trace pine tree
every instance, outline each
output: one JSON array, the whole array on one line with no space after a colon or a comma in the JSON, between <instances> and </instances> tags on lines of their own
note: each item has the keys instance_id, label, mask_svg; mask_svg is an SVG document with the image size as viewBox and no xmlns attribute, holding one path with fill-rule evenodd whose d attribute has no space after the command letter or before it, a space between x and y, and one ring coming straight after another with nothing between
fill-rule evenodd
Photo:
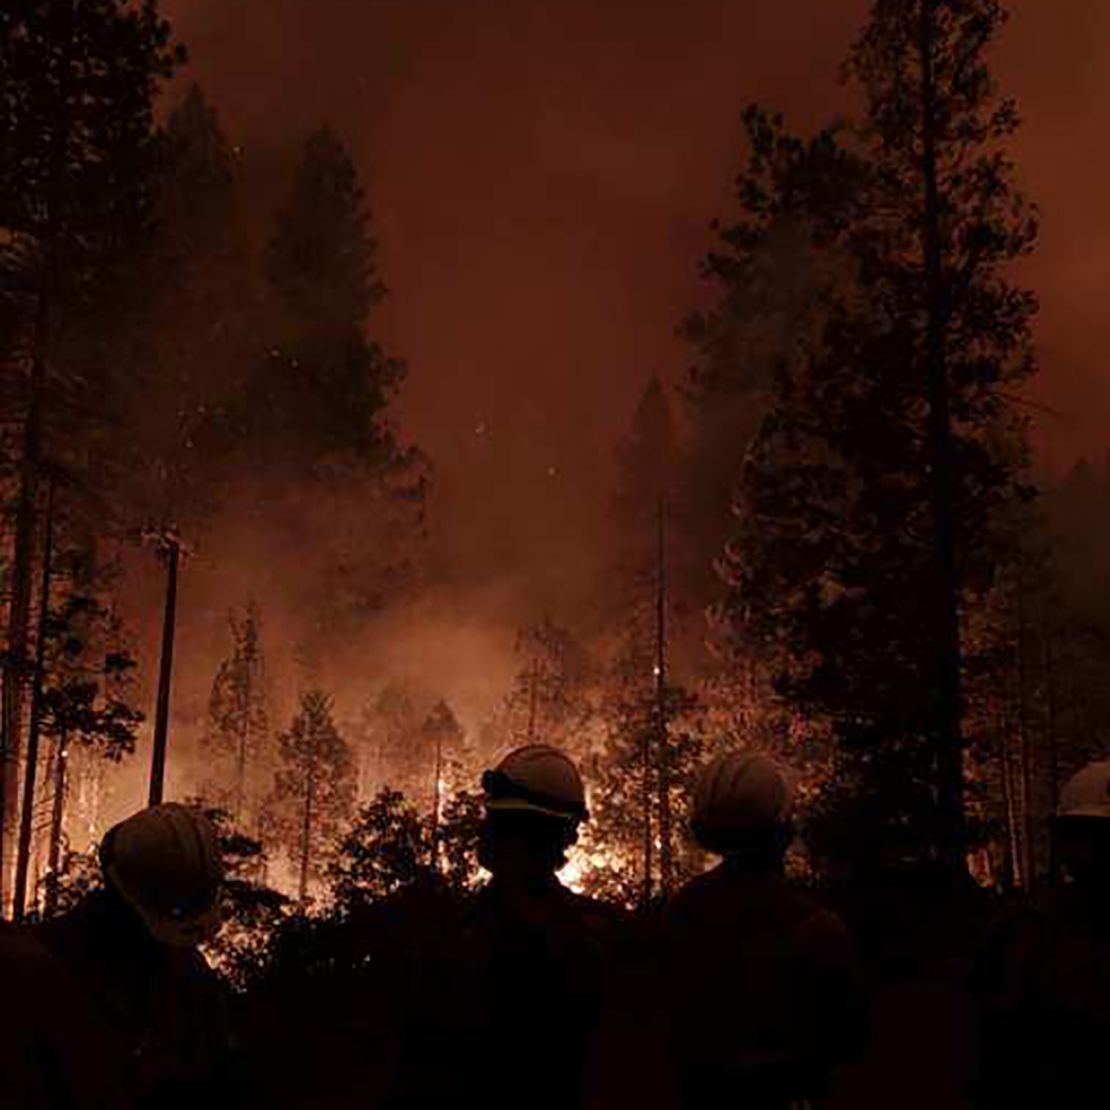
<instances>
[{"instance_id":1,"label":"pine tree","mask_svg":"<svg viewBox=\"0 0 1110 1110\"><path fill-rule=\"evenodd\" d=\"M50 743L43 777L42 806L50 811L43 823L48 830L44 887L44 912L49 916L56 906L62 862L68 853L67 827L72 827L68 803L72 787L72 770L78 756L117 763L134 751L137 732L144 715L133 706L135 660L120 644L119 622L98 598L75 587L71 573L67 576L64 561L59 569L60 593L46 620L46 663L42 690L41 737Z\"/></svg>"},{"instance_id":2,"label":"pine tree","mask_svg":"<svg viewBox=\"0 0 1110 1110\"><path fill-rule=\"evenodd\" d=\"M1061 786L1075 770L1101 753L1101 739L1110 721L1110 653L1107 649L1107 530L1102 524L1107 502L1106 476L1083 460L1060 481L1047 485L1037 502L1017 507L1012 554L995 578L983 604L973 607L965 618L965 638L975 666L965 680L969 818L982 846L975 856L976 877L992 885L1029 890L1046 879L1059 879L1050 818L1058 805Z\"/></svg>"},{"instance_id":3,"label":"pine tree","mask_svg":"<svg viewBox=\"0 0 1110 1110\"><path fill-rule=\"evenodd\" d=\"M224 911L222 927L218 935L204 946L205 955L222 979L236 991L244 992L254 985L263 970L271 938L281 926L290 900L259 877L266 874L266 853L262 842L243 832L222 809L205 806L200 799L190 799L187 803L201 809L212 824L217 836L224 872L222 895Z\"/></svg>"},{"instance_id":4,"label":"pine tree","mask_svg":"<svg viewBox=\"0 0 1110 1110\"><path fill-rule=\"evenodd\" d=\"M602 744L591 760L590 820L582 843L592 865L586 881L591 890L630 904L652 899L697 872L698 855L684 837L677 816L686 812L693 779L707 748L703 706L696 693L670 676L660 690L656 672L653 616L648 608L626 614L623 635L610 660L600 684L597 711L603 732Z\"/></svg>"},{"instance_id":5,"label":"pine tree","mask_svg":"<svg viewBox=\"0 0 1110 1110\"><path fill-rule=\"evenodd\" d=\"M246 382L245 368L251 363L256 308L252 264L239 201L237 158L203 92L194 84L168 119L160 146L150 235L131 267L125 307L120 315L116 345L122 370L112 399L118 423L129 430L130 462L118 486L130 517L140 525L168 521L185 528L209 515L224 497L235 447L230 415Z\"/></svg>"},{"instance_id":6,"label":"pine tree","mask_svg":"<svg viewBox=\"0 0 1110 1110\"><path fill-rule=\"evenodd\" d=\"M153 107L157 89L181 58L153 0L137 5L118 0L13 0L0 11L0 81L6 106L0 124L0 229L17 240L27 258L18 287L4 286L7 318L14 312L21 322L6 330L17 339L4 358L6 411L18 414L17 465L0 750L0 890L4 881L4 843L14 806L23 724L23 695L43 463L81 467L100 453L88 411L98 413L107 368L96 336L98 320L116 296L119 260L147 224L155 146ZM83 435L73 437L68 422L84 409Z\"/></svg>"},{"instance_id":7,"label":"pine tree","mask_svg":"<svg viewBox=\"0 0 1110 1110\"><path fill-rule=\"evenodd\" d=\"M320 691L309 691L301 697L300 708L289 729L279 737L279 768L275 774L273 791L267 806L266 827L268 834L282 845L296 869L298 897L301 904L307 904L310 883L322 875L334 850L335 843L344 823L352 814L356 798L356 779L352 751L333 723L330 699Z\"/></svg>"},{"instance_id":8,"label":"pine tree","mask_svg":"<svg viewBox=\"0 0 1110 1110\"><path fill-rule=\"evenodd\" d=\"M204 790L205 797L225 808L239 829L254 829L260 815L258 791L267 770L269 739L268 690L257 608L251 603L240 621L232 613L228 618L233 643L231 654L221 663L213 682L208 709L208 725L203 744L206 755L217 762Z\"/></svg>"},{"instance_id":9,"label":"pine tree","mask_svg":"<svg viewBox=\"0 0 1110 1110\"><path fill-rule=\"evenodd\" d=\"M617 449L618 473L612 512L618 533L616 557L611 572L612 626L619 631L602 645L608 658L598 702L606 736L597 763L597 829L602 830L603 842L614 845L626 876L635 874L641 899L669 893L683 873L676 815L682 811L688 779L701 748L701 738L690 732L690 723L700 710L696 698L674 675L676 659L691 661L703 636L700 617L693 605L696 560L687 515L685 459L670 403L659 379L652 378L641 395L629 432Z\"/></svg>"},{"instance_id":10,"label":"pine tree","mask_svg":"<svg viewBox=\"0 0 1110 1110\"><path fill-rule=\"evenodd\" d=\"M474 883L477 871L475 858L482 803L477 795L463 791L445 797L439 819L414 807L401 792L385 788L360 810L328 873L337 904L347 910L366 902L389 897L406 885L430 878L460 892Z\"/></svg>"},{"instance_id":11,"label":"pine tree","mask_svg":"<svg viewBox=\"0 0 1110 1110\"><path fill-rule=\"evenodd\" d=\"M392 680L383 687L367 715L376 771L375 788L387 786L411 797L423 796L430 781L431 760L426 756L423 740L423 728L429 708L429 700L407 680Z\"/></svg>"},{"instance_id":12,"label":"pine tree","mask_svg":"<svg viewBox=\"0 0 1110 1110\"><path fill-rule=\"evenodd\" d=\"M727 289L783 225L804 230L821 284L820 329L803 326L775 363L769 401L746 457L736 496L737 525L723 560L731 627L740 640L774 660L779 688L797 709L828 720L838 737L842 774L865 819L861 843L871 845L905 834L906 848L954 873L963 870L966 849L962 678L967 661L959 623L981 597L1007 552L1009 509L1026 497L1024 429L1004 391L1031 371L1029 327L1035 301L1005 279L1005 265L1033 249L1036 224L1015 189L1004 143L1017 124L1013 102L998 99L984 56L1005 18L994 0L877 0L845 70L862 86L867 110L860 124L830 129L807 141L788 134L781 119L752 108L745 116L752 157L738 187L745 220L723 233L722 255L736 264L711 268Z\"/></svg>"},{"instance_id":13,"label":"pine tree","mask_svg":"<svg viewBox=\"0 0 1110 1110\"><path fill-rule=\"evenodd\" d=\"M659 377L651 377L638 402L629 433L617 448L618 476L614 512L619 530L618 545L624 549L624 561L630 563L633 577L651 579L655 572L658 509L662 501L674 515L680 478L681 457L675 418Z\"/></svg>"},{"instance_id":14,"label":"pine tree","mask_svg":"<svg viewBox=\"0 0 1110 1110\"><path fill-rule=\"evenodd\" d=\"M267 544L295 543L307 531L315 537L310 560L290 602L298 611L317 613L317 625L298 648L306 658L336 637L360 632L367 619L414 582L418 573L427 469L420 452L397 443L386 409L403 376L403 365L369 337L373 310L386 295L376 271L376 245L370 230L370 210L349 153L335 134L326 128L308 138L263 257L264 278L258 328L266 349L250 361L248 379L226 422L236 449L243 495L267 501Z\"/></svg>"},{"instance_id":15,"label":"pine tree","mask_svg":"<svg viewBox=\"0 0 1110 1110\"><path fill-rule=\"evenodd\" d=\"M259 365L240 412L247 447L296 474L310 473L321 460L339 457L382 468L396 462L397 446L382 414L403 373L403 366L366 337L366 323L371 310L383 300L387 291L376 275L376 243L369 231L370 211L350 155L335 133L325 128L308 137L287 199L278 216L266 253L267 309L272 340L264 362Z\"/></svg>"},{"instance_id":16,"label":"pine tree","mask_svg":"<svg viewBox=\"0 0 1110 1110\"><path fill-rule=\"evenodd\" d=\"M421 745L430 758L429 793L432 800L429 808L432 824L432 847L433 866L438 870L440 851L439 835L445 800L451 789L451 780L460 778L460 764L465 738L463 727L447 702L441 699L435 703L424 722L421 731Z\"/></svg>"},{"instance_id":17,"label":"pine tree","mask_svg":"<svg viewBox=\"0 0 1110 1110\"><path fill-rule=\"evenodd\" d=\"M592 710L590 697L591 669L588 655L569 632L546 616L523 627L516 634L515 652L521 664L502 708L501 743L515 746L537 743L549 744L583 753L588 750Z\"/></svg>"}]
</instances>

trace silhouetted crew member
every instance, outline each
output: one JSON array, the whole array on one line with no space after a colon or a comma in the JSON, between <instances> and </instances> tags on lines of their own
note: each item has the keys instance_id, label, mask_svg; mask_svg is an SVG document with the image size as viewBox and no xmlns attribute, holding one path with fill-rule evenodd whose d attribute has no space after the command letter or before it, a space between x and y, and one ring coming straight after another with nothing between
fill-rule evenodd
<instances>
[{"instance_id":1,"label":"silhouetted crew member","mask_svg":"<svg viewBox=\"0 0 1110 1110\"><path fill-rule=\"evenodd\" d=\"M480 835L479 860L493 878L464 903L456 924L446 916L442 929L457 928L447 972L435 971L439 981L428 998L433 1011L425 1032L412 1030L402 1075L402 1105L569 1110L582 1104L585 1074L611 957L622 935L624 919L620 912L565 888L557 876L587 814L583 784L574 762L558 748L531 744L513 751L482 779L486 812Z\"/></svg>"},{"instance_id":2,"label":"silhouetted crew member","mask_svg":"<svg viewBox=\"0 0 1110 1110\"><path fill-rule=\"evenodd\" d=\"M42 924L6 931L0 941L0 1103L7 1110L100 1110L216 1106L232 1094L226 1069L229 1051L216 979L195 946L215 935L220 923L221 864L214 829L199 811L174 803L143 810L107 831L99 851L104 887L87 895L72 911Z\"/></svg>"},{"instance_id":3,"label":"silhouetted crew member","mask_svg":"<svg viewBox=\"0 0 1110 1110\"><path fill-rule=\"evenodd\" d=\"M825 1095L831 1070L853 1046L859 1031L859 976L850 940L840 918L785 881L783 857L792 837L792 791L783 773L769 758L738 751L715 759L703 769L694 792L691 826L700 846L724 858L716 868L690 881L666 907L661 925L663 957L669 998L676 1087L685 1110L738 1106L760 1110L803 1104Z\"/></svg>"},{"instance_id":4,"label":"silhouetted crew member","mask_svg":"<svg viewBox=\"0 0 1110 1110\"><path fill-rule=\"evenodd\" d=\"M1007 917L990 934L978 975L982 1039L977 1095L983 1106L1013 1108L1099 1105L1106 1101L1106 1053L1110 1040L1110 761L1091 763L1071 778L1061 792L1054 831L1065 878L1062 887L1044 901Z\"/></svg>"}]
</instances>

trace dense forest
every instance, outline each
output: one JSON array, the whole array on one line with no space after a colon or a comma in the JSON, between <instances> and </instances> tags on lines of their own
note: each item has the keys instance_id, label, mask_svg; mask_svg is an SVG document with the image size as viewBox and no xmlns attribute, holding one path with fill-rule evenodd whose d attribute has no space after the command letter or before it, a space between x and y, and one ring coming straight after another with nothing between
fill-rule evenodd
<instances>
[{"instance_id":1,"label":"dense forest","mask_svg":"<svg viewBox=\"0 0 1110 1110\"><path fill-rule=\"evenodd\" d=\"M154 0L13 0L0 11L0 579L3 631L0 887L4 915L51 914L89 881L89 852L108 823L145 802L160 744L167 760L158 795L198 799L218 817L234 865L237 914L217 953L230 976L250 977L268 945L293 944L421 873L474 884L475 787L481 770L512 744L544 741L567 748L587 771L594 820L566 870L575 885L632 905L650 901L705 865L684 822L690 775L711 753L742 746L770 753L792 768L801 787L803 838L791 864L813 883L898 864L966 875L995 890L1036 889L1056 866L1046 824L1063 780L1100 748L1110 721L1110 476L1100 460L1048 478L1031 452L1034 296L1014 266L1037 250L1038 220L1009 152L1020 114L992 72L992 51L1007 17L995 0L943 5L923 25L912 5L877 2L844 60L856 113L800 132L770 104L745 108L732 207L708 231L700 273L689 274L688 367L645 368L642 393L610 455L605 567L592 584L591 617L525 605L484 683L460 704L433 665L389 657L389 632L450 586L434 542L438 461L406 436L395 409L416 366L374 337L388 290L374 217L374 193L345 140L326 120L288 145L279 184L262 191Z\"/></svg>"}]
</instances>

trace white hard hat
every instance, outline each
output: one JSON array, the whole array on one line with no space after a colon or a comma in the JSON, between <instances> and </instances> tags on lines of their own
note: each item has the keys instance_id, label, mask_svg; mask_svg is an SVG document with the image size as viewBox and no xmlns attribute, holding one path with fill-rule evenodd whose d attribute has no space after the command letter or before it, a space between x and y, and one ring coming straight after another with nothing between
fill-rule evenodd
<instances>
[{"instance_id":1,"label":"white hard hat","mask_svg":"<svg viewBox=\"0 0 1110 1110\"><path fill-rule=\"evenodd\" d=\"M1110 818L1110 761L1097 761L1089 764L1072 776L1061 790L1057 812L1057 817L1079 817Z\"/></svg>"},{"instance_id":2,"label":"white hard hat","mask_svg":"<svg viewBox=\"0 0 1110 1110\"><path fill-rule=\"evenodd\" d=\"M200 810L172 802L146 808L108 830L100 849L101 866L108 883L127 901L157 940L176 947L191 947L213 937L221 925L220 890L222 871L218 841L211 823Z\"/></svg>"},{"instance_id":3,"label":"white hard hat","mask_svg":"<svg viewBox=\"0 0 1110 1110\"><path fill-rule=\"evenodd\" d=\"M511 752L492 770L483 775L482 786L486 796L486 808L493 811L528 811L575 821L584 820L587 816L583 782L574 762L560 749L547 745L536 744L522 747Z\"/></svg>"},{"instance_id":4,"label":"white hard hat","mask_svg":"<svg viewBox=\"0 0 1110 1110\"><path fill-rule=\"evenodd\" d=\"M784 772L773 760L753 752L735 751L716 757L703 768L694 789L690 824L700 845L711 851L728 851L731 846L742 842L751 832L773 828L784 823L790 816L793 804L793 790Z\"/></svg>"}]
</instances>

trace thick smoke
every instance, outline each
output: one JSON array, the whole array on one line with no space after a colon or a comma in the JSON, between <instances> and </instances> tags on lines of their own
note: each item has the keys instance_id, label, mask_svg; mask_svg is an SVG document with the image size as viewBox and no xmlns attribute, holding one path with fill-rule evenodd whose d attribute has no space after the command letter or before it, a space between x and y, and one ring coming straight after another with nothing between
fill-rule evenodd
<instances>
[{"instance_id":1,"label":"thick smoke","mask_svg":"<svg viewBox=\"0 0 1110 1110\"><path fill-rule=\"evenodd\" d=\"M258 11L211 0L178 0L167 7L193 58L187 77L201 80L243 158L248 205L259 236L304 133L327 119L353 147L374 210L383 277L393 292L371 329L411 370L392 409L403 439L426 450L435 468L416 578L353 631L319 635L304 604L305 583L321 588L309 544L280 544L269 528L250 529L234 506L205 537L183 571L171 774L184 777L216 665L227 648L226 613L254 599L262 611L277 723L287 722L300 687L316 681L334 694L340 716L352 715L390 679L432 677L469 729L477 729L512 679L514 630L546 612L577 628L591 629L612 538L608 515L613 452L646 378L656 371L678 381L692 356L673 328L700 300L695 263L709 242L708 217L729 214L730 179L740 164L738 107L751 98L782 104L802 126L826 117L831 75L866 5L807 3L807 14L703 0L697 3L381 2L362 5L283 0ZM1001 55L1001 77L1016 92L1028 118L1017 147L1032 193L1053 213L1028 280L1043 291L1041 400L1077 418L1039 420L1038 441L1048 462L1066 466L1078 452L1100 453L1110 398L1092 371L1091 347L1104 329L1098 260L1106 253L1090 214L1101 209L1096 159L1104 123L1099 107L1107 38L1092 6L1061 11L1019 1ZM146 706L157 654L161 574L150 556L131 553L126 614L138 631ZM140 797L142 751L129 769ZM376 542L370 519L360 542ZM1077 100L1093 106L1074 118Z\"/></svg>"}]
</instances>

